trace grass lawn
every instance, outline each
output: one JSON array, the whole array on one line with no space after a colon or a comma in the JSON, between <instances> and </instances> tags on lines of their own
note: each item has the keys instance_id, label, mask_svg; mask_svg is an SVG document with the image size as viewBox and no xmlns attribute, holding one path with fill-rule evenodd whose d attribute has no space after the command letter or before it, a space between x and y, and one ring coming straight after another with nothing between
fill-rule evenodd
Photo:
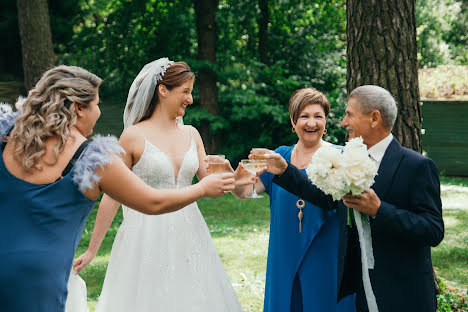
<instances>
[{"instance_id":1,"label":"grass lawn","mask_svg":"<svg viewBox=\"0 0 468 312\"><path fill-rule=\"evenodd\" d=\"M433 264L437 269L439 275L448 280L450 284L454 285L458 288L464 289L465 294L468 287L468 178L448 178L444 177L441 179L442 187L443 214L445 225L445 235L444 239L440 245L432 249Z\"/></svg>"},{"instance_id":2,"label":"grass lawn","mask_svg":"<svg viewBox=\"0 0 468 312\"><path fill-rule=\"evenodd\" d=\"M211 232L215 244L245 311L262 311L269 229L269 217L268 198L252 200L238 200L228 193L224 198L199 200L198 203ZM438 275L447 280L449 285L462 290L465 294L468 286L468 227L468 179L442 178L442 197L444 208L444 217L446 228L445 239L440 245L432 250L434 266L438 268ZM80 274L87 283L88 291L88 302L92 312L93 311L103 283L107 263L113 240L122 219L120 210L107 235L95 260ZM97 209L94 209L89 219L77 252L77 256L86 250L91 235Z\"/></svg>"}]
</instances>

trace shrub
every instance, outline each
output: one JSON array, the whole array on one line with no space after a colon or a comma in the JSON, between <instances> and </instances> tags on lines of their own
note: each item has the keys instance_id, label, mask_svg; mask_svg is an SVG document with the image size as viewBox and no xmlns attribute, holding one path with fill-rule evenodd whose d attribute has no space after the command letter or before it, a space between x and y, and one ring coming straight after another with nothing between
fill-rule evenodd
<instances>
[{"instance_id":1,"label":"shrub","mask_svg":"<svg viewBox=\"0 0 468 312\"><path fill-rule=\"evenodd\" d=\"M419 70L419 82L420 94L422 98L468 98L468 66L442 65L436 68L422 69Z\"/></svg>"},{"instance_id":2,"label":"shrub","mask_svg":"<svg viewBox=\"0 0 468 312\"><path fill-rule=\"evenodd\" d=\"M437 281L439 285L441 292L437 296L438 312L464 312L468 310L468 304L466 296L468 292L464 295L459 292L456 288L447 285L447 281L442 278L437 277Z\"/></svg>"}]
</instances>

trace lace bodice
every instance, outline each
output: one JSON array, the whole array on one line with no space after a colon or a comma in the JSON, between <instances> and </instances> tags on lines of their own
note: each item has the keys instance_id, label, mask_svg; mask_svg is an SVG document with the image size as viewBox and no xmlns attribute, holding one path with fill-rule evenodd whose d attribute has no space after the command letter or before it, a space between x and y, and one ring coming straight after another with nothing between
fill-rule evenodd
<instances>
[{"instance_id":1,"label":"lace bodice","mask_svg":"<svg viewBox=\"0 0 468 312\"><path fill-rule=\"evenodd\" d=\"M133 166L132 171L146 183L154 188L161 189L185 187L192 184L192 180L199 168L199 163L196 145L194 140L192 137L190 146L183 157L184 157L176 178L175 175L173 163L168 155L160 150L146 139L144 151L138 163Z\"/></svg>"}]
</instances>

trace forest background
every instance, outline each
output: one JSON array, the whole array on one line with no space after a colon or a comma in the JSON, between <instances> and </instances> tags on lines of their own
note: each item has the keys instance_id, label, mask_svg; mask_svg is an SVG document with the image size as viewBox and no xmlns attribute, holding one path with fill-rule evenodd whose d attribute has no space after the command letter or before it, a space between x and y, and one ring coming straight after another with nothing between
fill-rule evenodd
<instances>
[{"instance_id":1,"label":"forest background","mask_svg":"<svg viewBox=\"0 0 468 312\"><path fill-rule=\"evenodd\" d=\"M224 154L235 163L254 146L274 148L281 144L293 144L297 138L290 130L290 122L287 108L289 96L298 88L312 86L324 92L331 102L331 111L325 139L333 143L344 144L344 132L339 125L346 101L346 0L299 1L231 0L214 1L104 0L48 0L53 47L57 63L82 66L105 79L101 89L103 111L117 118L111 127L104 122L98 130L105 128L118 136L122 130L121 116L130 84L144 64L164 56L176 61L186 61L196 73L208 68L216 74L216 108L199 105L199 76L194 91L194 102L185 117L185 122L200 129L208 127L209 135L215 138L218 143L206 142L210 150ZM451 0L417 0L416 13L419 68L449 65L468 65L467 43L468 39L468 2ZM23 71L16 1L1 2L0 41L6 43L0 51L0 81L23 81ZM214 42L215 62L200 61L198 53L196 2L209 2L215 5L215 22L216 42ZM453 80L464 78L454 76Z\"/></svg>"}]
</instances>

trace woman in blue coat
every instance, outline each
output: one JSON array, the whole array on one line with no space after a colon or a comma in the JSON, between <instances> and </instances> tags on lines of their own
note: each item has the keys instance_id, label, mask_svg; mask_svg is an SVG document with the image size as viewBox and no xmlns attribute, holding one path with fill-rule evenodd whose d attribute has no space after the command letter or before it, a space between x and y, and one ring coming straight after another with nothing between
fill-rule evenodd
<instances>
[{"instance_id":1,"label":"woman in blue coat","mask_svg":"<svg viewBox=\"0 0 468 312\"><path fill-rule=\"evenodd\" d=\"M337 312L354 311L354 296L345 298L337 305L337 268L339 221L334 211L327 212L295 196L272 182L273 175L265 171L256 184L256 192L266 192L270 197L271 220L265 291L264 312L300 312L304 311ZM298 144L291 146L281 146L274 150L290 163L303 170L308 166L314 153L322 146L329 144L321 138L326 131L326 121L329 111L329 102L323 94L313 88L304 88L294 92L289 101L289 109L293 132L298 136ZM242 199L253 190L247 187L237 187L232 193Z\"/></svg>"}]
</instances>

